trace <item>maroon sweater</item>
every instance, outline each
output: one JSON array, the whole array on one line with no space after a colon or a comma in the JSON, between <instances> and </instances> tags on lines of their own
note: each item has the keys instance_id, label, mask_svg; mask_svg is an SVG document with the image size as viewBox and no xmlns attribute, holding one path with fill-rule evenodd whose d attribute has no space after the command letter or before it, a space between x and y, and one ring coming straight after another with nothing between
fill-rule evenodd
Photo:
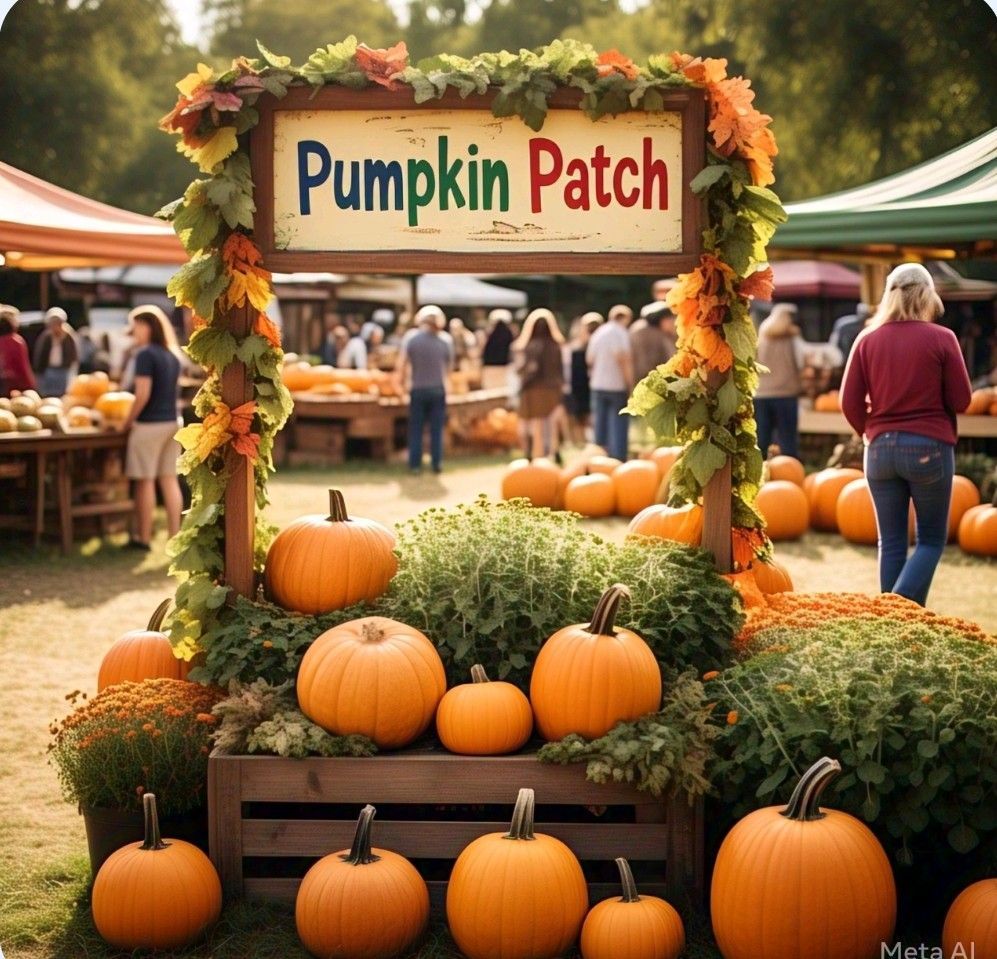
<instances>
[{"instance_id":1,"label":"maroon sweater","mask_svg":"<svg viewBox=\"0 0 997 959\"><path fill-rule=\"evenodd\" d=\"M901 321L885 324L860 336L849 357L841 387L841 403L844 414L855 431L870 440L887 431L902 431L930 437L954 445L957 439L956 413L966 410L971 398L971 384L956 336L947 328L920 321Z\"/></svg>"}]
</instances>

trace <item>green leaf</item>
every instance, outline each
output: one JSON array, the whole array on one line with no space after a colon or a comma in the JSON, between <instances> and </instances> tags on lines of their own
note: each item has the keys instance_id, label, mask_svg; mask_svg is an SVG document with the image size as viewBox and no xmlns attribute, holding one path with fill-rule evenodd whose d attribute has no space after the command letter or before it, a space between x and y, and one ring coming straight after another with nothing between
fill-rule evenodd
<instances>
[{"instance_id":1,"label":"green leaf","mask_svg":"<svg viewBox=\"0 0 997 959\"><path fill-rule=\"evenodd\" d=\"M664 110L664 99L662 94L657 89L649 88L644 91L640 101L642 109L646 112L659 112Z\"/></svg>"},{"instance_id":2,"label":"green leaf","mask_svg":"<svg viewBox=\"0 0 997 959\"><path fill-rule=\"evenodd\" d=\"M690 187L695 194L703 194L709 187L718 182L725 177L729 176L731 172L731 168L729 164L716 164L705 167L692 181Z\"/></svg>"},{"instance_id":3,"label":"green leaf","mask_svg":"<svg viewBox=\"0 0 997 959\"><path fill-rule=\"evenodd\" d=\"M744 206L765 220L773 224L781 223L787 221L787 215L778 196L768 188L751 185L745 185L741 201Z\"/></svg>"},{"instance_id":4,"label":"green leaf","mask_svg":"<svg viewBox=\"0 0 997 959\"><path fill-rule=\"evenodd\" d=\"M662 403L649 411L645 416L648 426L652 429L657 440L665 443L669 443L677 438L678 431L675 407L669 403Z\"/></svg>"},{"instance_id":5,"label":"green leaf","mask_svg":"<svg viewBox=\"0 0 997 959\"><path fill-rule=\"evenodd\" d=\"M173 218L174 229L188 253L195 254L212 245L218 233L221 223L219 216L214 208L203 202L203 195L195 195L177 210Z\"/></svg>"},{"instance_id":6,"label":"green leaf","mask_svg":"<svg viewBox=\"0 0 997 959\"><path fill-rule=\"evenodd\" d=\"M979 835L970 827L964 823L959 823L948 832L947 837L949 844L957 853L966 854L973 850L979 843Z\"/></svg>"},{"instance_id":7,"label":"green leaf","mask_svg":"<svg viewBox=\"0 0 997 959\"><path fill-rule=\"evenodd\" d=\"M724 336L733 353L735 359L746 364L755 354L757 346L757 332L749 319L740 319L727 322L723 324Z\"/></svg>"},{"instance_id":8,"label":"green leaf","mask_svg":"<svg viewBox=\"0 0 997 959\"><path fill-rule=\"evenodd\" d=\"M716 471L722 467L727 459L726 453L710 442L705 440L691 444L683 454L680 461L692 474L700 486L704 487Z\"/></svg>"},{"instance_id":9,"label":"green leaf","mask_svg":"<svg viewBox=\"0 0 997 959\"><path fill-rule=\"evenodd\" d=\"M883 783L886 777L887 771L886 767L870 759L866 759L857 768L856 773L859 779L863 782L875 785L879 785Z\"/></svg>"},{"instance_id":10,"label":"green leaf","mask_svg":"<svg viewBox=\"0 0 997 959\"><path fill-rule=\"evenodd\" d=\"M238 345L234 337L229 331L216 326L207 326L195 331L192 335L186 349L189 356L196 362L205 367L220 370L224 369L232 361L236 354Z\"/></svg>"},{"instance_id":11,"label":"green leaf","mask_svg":"<svg viewBox=\"0 0 997 959\"><path fill-rule=\"evenodd\" d=\"M917 747L917 751L920 756L926 759L931 759L938 755L939 749L938 745L935 741L924 739L918 742Z\"/></svg>"},{"instance_id":12,"label":"green leaf","mask_svg":"<svg viewBox=\"0 0 997 959\"><path fill-rule=\"evenodd\" d=\"M178 210L184 203L184 197L180 197L161 207L154 215L154 217L168 221L172 220Z\"/></svg>"},{"instance_id":13,"label":"green leaf","mask_svg":"<svg viewBox=\"0 0 997 959\"><path fill-rule=\"evenodd\" d=\"M283 70L289 68L292 62L290 58L286 56L279 56L273 53L257 39L256 44L259 51L268 64L272 67Z\"/></svg>"},{"instance_id":14,"label":"green leaf","mask_svg":"<svg viewBox=\"0 0 997 959\"><path fill-rule=\"evenodd\" d=\"M790 771L789 765L781 765L771 774L760 783L755 794L757 798L763 798L775 792L786 778Z\"/></svg>"},{"instance_id":15,"label":"green leaf","mask_svg":"<svg viewBox=\"0 0 997 959\"><path fill-rule=\"evenodd\" d=\"M727 378L715 393L716 411L716 421L721 424L726 424L733 417L741 403L742 397L732 376Z\"/></svg>"},{"instance_id":16,"label":"green leaf","mask_svg":"<svg viewBox=\"0 0 997 959\"><path fill-rule=\"evenodd\" d=\"M228 287L228 279L222 269L220 255L216 254L196 256L178 270L169 281L166 292L180 305L190 306L198 316L209 319L213 316L215 302Z\"/></svg>"}]
</instances>

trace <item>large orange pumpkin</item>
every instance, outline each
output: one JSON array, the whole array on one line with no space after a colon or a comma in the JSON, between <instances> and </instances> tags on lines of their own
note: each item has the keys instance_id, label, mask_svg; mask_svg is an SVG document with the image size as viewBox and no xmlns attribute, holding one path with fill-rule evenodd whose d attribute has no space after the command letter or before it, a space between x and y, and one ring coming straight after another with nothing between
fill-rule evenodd
<instances>
[{"instance_id":1,"label":"large orange pumpkin","mask_svg":"<svg viewBox=\"0 0 997 959\"><path fill-rule=\"evenodd\" d=\"M943 952L946 957L960 955L970 958L997 957L997 878L989 878L977 882L964 889L955 900L947 913L943 928L942 939Z\"/></svg>"},{"instance_id":2,"label":"large orange pumpkin","mask_svg":"<svg viewBox=\"0 0 997 959\"><path fill-rule=\"evenodd\" d=\"M784 566L773 559L763 562L757 561L750 567L757 586L763 594L770 594L787 591L793 591L794 587L790 574Z\"/></svg>"},{"instance_id":3,"label":"large orange pumpkin","mask_svg":"<svg viewBox=\"0 0 997 959\"><path fill-rule=\"evenodd\" d=\"M662 481L658 468L653 462L644 460L632 460L618 466L612 474L616 498L616 510L619 515L626 517L633 517L642 510L655 503Z\"/></svg>"},{"instance_id":4,"label":"large orange pumpkin","mask_svg":"<svg viewBox=\"0 0 997 959\"><path fill-rule=\"evenodd\" d=\"M274 539L267 554L264 581L267 593L283 608L314 615L341 609L361 601L372 601L384 592L398 567L394 553L395 537L387 528L372 520L348 516L342 492L330 489L330 512L328 516L308 515L295 520Z\"/></svg>"},{"instance_id":5,"label":"large orange pumpkin","mask_svg":"<svg viewBox=\"0 0 997 959\"><path fill-rule=\"evenodd\" d=\"M557 838L534 832L534 790L520 789L508 832L483 835L466 846L454 864L446 894L446 913L450 931L461 953L469 959L553 959L563 954L577 939L588 907L588 892L581 866L571 850Z\"/></svg>"},{"instance_id":6,"label":"large orange pumpkin","mask_svg":"<svg viewBox=\"0 0 997 959\"><path fill-rule=\"evenodd\" d=\"M585 460L580 460L561 468L559 481L557 507L559 509L564 509L564 500L567 487L570 482L577 477L583 476L587 474L587 464Z\"/></svg>"},{"instance_id":7,"label":"large orange pumpkin","mask_svg":"<svg viewBox=\"0 0 997 959\"><path fill-rule=\"evenodd\" d=\"M896 913L896 892L889 861L877 839L863 823L846 813L818 807L822 791L840 772L840 763L824 757L804 773L786 808L773 806L757 810L738 822L723 841L715 862L711 893L711 914L715 938L725 959L873 959L880 956L881 943L891 943Z\"/></svg>"},{"instance_id":8,"label":"large orange pumpkin","mask_svg":"<svg viewBox=\"0 0 997 959\"><path fill-rule=\"evenodd\" d=\"M670 446L668 447L659 447L653 450L649 455L650 461L654 462L658 468L662 480L667 479L675 463L683 451L684 447L680 446Z\"/></svg>"},{"instance_id":9,"label":"large orange pumpkin","mask_svg":"<svg viewBox=\"0 0 997 959\"><path fill-rule=\"evenodd\" d=\"M622 897L603 900L591 909L583 925L580 944L583 959L678 959L685 947L684 926L678 913L669 903L659 897L639 895L627 859L617 858L615 862L619 870L622 888Z\"/></svg>"},{"instance_id":10,"label":"large orange pumpkin","mask_svg":"<svg viewBox=\"0 0 997 959\"><path fill-rule=\"evenodd\" d=\"M628 528L628 534L657 537L695 546L700 545L702 539L703 519L703 511L701 505L689 504L679 507L658 504L648 507L635 516Z\"/></svg>"},{"instance_id":11,"label":"large orange pumpkin","mask_svg":"<svg viewBox=\"0 0 997 959\"><path fill-rule=\"evenodd\" d=\"M957 542L960 522L962 518L968 510L979 505L981 500L979 489L969 478L956 474L953 478L948 526L948 542Z\"/></svg>"},{"instance_id":12,"label":"large orange pumpkin","mask_svg":"<svg viewBox=\"0 0 997 959\"><path fill-rule=\"evenodd\" d=\"M840 492L836 506L836 522L841 535L850 542L861 544L874 545L878 542L878 529L875 511L867 480L863 477L849 482Z\"/></svg>"},{"instance_id":13,"label":"large orange pumpkin","mask_svg":"<svg viewBox=\"0 0 997 959\"><path fill-rule=\"evenodd\" d=\"M326 631L311 644L301 661L296 684L299 707L311 720L331 733L339 735L358 734L368 736L381 748L392 749L407 745L429 727L446 687L445 670L435 646L418 630L388 618L375 616L347 622Z\"/></svg>"},{"instance_id":14,"label":"large orange pumpkin","mask_svg":"<svg viewBox=\"0 0 997 959\"><path fill-rule=\"evenodd\" d=\"M630 596L629 590L620 583L606 589L597 605L591 623L568 626L557 631L545 642L537 656L531 678L530 698L540 735L549 741L558 740L573 732L592 740L603 735L619 722L636 719L660 708L662 691L660 670L654 654L642 638L632 631L615 627L615 619L621 600Z\"/></svg>"},{"instance_id":15,"label":"large orange pumpkin","mask_svg":"<svg viewBox=\"0 0 997 959\"><path fill-rule=\"evenodd\" d=\"M429 917L429 893L425 882L411 862L393 851L371 847L371 827L376 809L367 804L360 813L352 848L324 856L308 870L298 890L295 907L295 919L298 936L309 951L320 959L390 959L408 951L426 927Z\"/></svg>"},{"instance_id":16,"label":"large orange pumpkin","mask_svg":"<svg viewBox=\"0 0 997 959\"><path fill-rule=\"evenodd\" d=\"M168 598L162 602L152 615L146 629L129 631L114 642L103 658L98 673L98 692L109 686L125 682L141 682L146 679L163 678L181 680L187 679L188 663L176 656L168 638L160 629L171 602Z\"/></svg>"},{"instance_id":17,"label":"large orange pumpkin","mask_svg":"<svg viewBox=\"0 0 997 959\"><path fill-rule=\"evenodd\" d=\"M959 546L967 553L983 556L997 556L997 502L990 504L978 505L967 510L960 522L958 533Z\"/></svg>"},{"instance_id":18,"label":"large orange pumpkin","mask_svg":"<svg viewBox=\"0 0 997 959\"><path fill-rule=\"evenodd\" d=\"M586 462L587 473L600 473L609 476L621 465L621 460L607 455L597 454L588 458Z\"/></svg>"},{"instance_id":19,"label":"large orange pumpkin","mask_svg":"<svg viewBox=\"0 0 997 959\"><path fill-rule=\"evenodd\" d=\"M499 755L515 752L527 742L533 730L533 713L529 701L523 692L511 683L490 681L483 667L477 664L471 667L472 683L459 685L446 692L439 704L436 717L437 732L444 747L452 752L467 755Z\"/></svg>"},{"instance_id":20,"label":"large orange pumpkin","mask_svg":"<svg viewBox=\"0 0 997 959\"><path fill-rule=\"evenodd\" d=\"M965 415L988 415L995 394L993 388L982 388L973 391L970 403L966 410L964 411Z\"/></svg>"},{"instance_id":21,"label":"large orange pumpkin","mask_svg":"<svg viewBox=\"0 0 997 959\"><path fill-rule=\"evenodd\" d=\"M181 840L161 838L154 793L144 793L145 838L143 842L130 844L115 851L101 866L93 885L91 907L95 926L102 937L115 948L129 951L179 949L197 940L219 916L222 902L221 885L212 863L199 848Z\"/></svg>"},{"instance_id":22,"label":"large orange pumpkin","mask_svg":"<svg viewBox=\"0 0 997 959\"><path fill-rule=\"evenodd\" d=\"M502 477L501 486L501 497L506 500L518 497L527 498L533 506L553 508L558 504L561 474L560 468L550 460L543 458L531 460L521 458L510 463Z\"/></svg>"},{"instance_id":23,"label":"large orange pumpkin","mask_svg":"<svg viewBox=\"0 0 997 959\"><path fill-rule=\"evenodd\" d=\"M863 478L863 471L851 468L827 468L816 474L809 493L811 512L811 525L816 529L826 531L837 531L836 513L838 496L847 484L853 480Z\"/></svg>"},{"instance_id":24,"label":"large orange pumpkin","mask_svg":"<svg viewBox=\"0 0 997 959\"><path fill-rule=\"evenodd\" d=\"M809 502L801 486L788 480L771 480L762 486L757 495L755 506L766 520L766 532L771 540L776 541L799 539L809 528Z\"/></svg>"},{"instance_id":25,"label":"large orange pumpkin","mask_svg":"<svg viewBox=\"0 0 997 959\"><path fill-rule=\"evenodd\" d=\"M604 473L597 472L572 478L564 489L564 508L587 517L598 518L614 515L616 504L616 493L612 478Z\"/></svg>"},{"instance_id":26,"label":"large orange pumpkin","mask_svg":"<svg viewBox=\"0 0 997 959\"><path fill-rule=\"evenodd\" d=\"M778 454L770 457L766 462L770 481L785 480L802 487L806 475L804 465L797 459L787 455Z\"/></svg>"}]
</instances>

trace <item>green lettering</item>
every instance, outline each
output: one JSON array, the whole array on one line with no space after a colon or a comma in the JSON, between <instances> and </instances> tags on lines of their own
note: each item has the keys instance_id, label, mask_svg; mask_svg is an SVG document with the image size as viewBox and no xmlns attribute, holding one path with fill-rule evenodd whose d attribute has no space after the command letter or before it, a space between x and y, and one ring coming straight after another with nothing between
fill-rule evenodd
<instances>
[{"instance_id":1,"label":"green lettering","mask_svg":"<svg viewBox=\"0 0 997 959\"><path fill-rule=\"evenodd\" d=\"M509 182L507 164L503 161L493 161L486 158L483 162L483 178L484 210L493 210L493 200L494 186L497 180L499 187L499 210L504 212L509 210Z\"/></svg>"},{"instance_id":2,"label":"green lettering","mask_svg":"<svg viewBox=\"0 0 997 959\"><path fill-rule=\"evenodd\" d=\"M457 177L463 165L463 161L459 159L448 165L448 136L442 135L438 137L439 177L440 210L449 210L451 193L456 207L461 209L465 204L465 199L457 181Z\"/></svg>"},{"instance_id":3,"label":"green lettering","mask_svg":"<svg viewBox=\"0 0 997 959\"><path fill-rule=\"evenodd\" d=\"M426 160L409 159L407 163L407 194L408 222L409 226L418 226L418 209L428 205L434 197L436 189L436 180L432 165ZM425 189L420 191L418 182L420 177L425 179Z\"/></svg>"}]
</instances>

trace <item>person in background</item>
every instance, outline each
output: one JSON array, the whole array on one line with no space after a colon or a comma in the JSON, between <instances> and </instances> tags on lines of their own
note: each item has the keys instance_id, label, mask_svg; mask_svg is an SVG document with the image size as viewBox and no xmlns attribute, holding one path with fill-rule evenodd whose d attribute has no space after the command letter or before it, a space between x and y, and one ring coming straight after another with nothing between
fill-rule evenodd
<instances>
[{"instance_id":1,"label":"person in background","mask_svg":"<svg viewBox=\"0 0 997 959\"><path fill-rule=\"evenodd\" d=\"M761 323L758 333L757 355L759 364L767 368L767 372L759 373L759 384L754 403L759 447L766 456L770 445L777 439L781 453L794 457L798 456L798 428L799 398L802 386L801 373L806 363L806 344L795 321L798 312L793 304L780 303L775 305L767 318Z\"/></svg>"},{"instance_id":2,"label":"person in background","mask_svg":"<svg viewBox=\"0 0 997 959\"><path fill-rule=\"evenodd\" d=\"M595 443L605 449L609 455L621 460L627 460L630 417L622 412L634 384L633 356L627 330L633 315L629 306L617 305L610 309L607 322L594 331L586 350L586 358L590 373L590 385L594 418Z\"/></svg>"},{"instance_id":3,"label":"person in background","mask_svg":"<svg viewBox=\"0 0 997 959\"><path fill-rule=\"evenodd\" d=\"M662 301L654 301L641 308L640 317L630 328L629 334L634 367L634 382L638 383L653 370L671 358L675 351L674 344L666 335L662 328L662 323L666 316L672 316L669 309ZM648 439L649 432L646 421L642 418L638 418L634 425L637 431L637 443L644 444Z\"/></svg>"},{"instance_id":4,"label":"person in background","mask_svg":"<svg viewBox=\"0 0 997 959\"><path fill-rule=\"evenodd\" d=\"M368 358L367 347L358 332L352 335L346 326L338 326L333 331L333 337L336 350L336 358L335 365L341 369L367 369Z\"/></svg>"},{"instance_id":5,"label":"person in background","mask_svg":"<svg viewBox=\"0 0 997 959\"><path fill-rule=\"evenodd\" d=\"M883 298L867 329L858 337L846 367L841 390L842 411L853 428L866 439L865 471L878 520L880 591L893 592L924 605L947 539L958 416L969 405L972 387L955 333L935 323L945 312L928 271L921 264L909 263L896 267L887 278ZM916 546L908 558L908 512L912 501L916 517Z\"/></svg>"},{"instance_id":6,"label":"person in background","mask_svg":"<svg viewBox=\"0 0 997 959\"><path fill-rule=\"evenodd\" d=\"M162 310L156 305L137 306L129 314L130 334L137 348L134 357L134 402L122 429L127 430L126 474L135 484L136 517L134 534L127 544L130 548L149 551L152 536L157 480L166 512L168 535L172 538L180 529L182 496L177 476L177 460L182 450L174 437L181 423L177 410L181 361L173 327Z\"/></svg>"},{"instance_id":7,"label":"person in background","mask_svg":"<svg viewBox=\"0 0 997 959\"><path fill-rule=\"evenodd\" d=\"M842 353L842 363L846 363L857 337L865 326L870 315L870 309L866 304L861 302L856 305L855 313L839 317L835 322L828 342Z\"/></svg>"},{"instance_id":8,"label":"person in background","mask_svg":"<svg viewBox=\"0 0 997 959\"><path fill-rule=\"evenodd\" d=\"M63 396L67 391L69 383L77 372L80 354L77 338L69 324L67 314L62 308L52 307L45 314L46 328L37 339L34 349L34 369L37 374L38 390L42 396Z\"/></svg>"},{"instance_id":9,"label":"person in background","mask_svg":"<svg viewBox=\"0 0 997 959\"><path fill-rule=\"evenodd\" d=\"M26 342L18 332L20 312L14 306L0 304L0 395L7 396L14 390L22 392L29 389L34 389L36 384L31 365Z\"/></svg>"},{"instance_id":10,"label":"person in background","mask_svg":"<svg viewBox=\"0 0 997 959\"><path fill-rule=\"evenodd\" d=\"M561 407L563 376L561 350L564 340L553 313L549 309L541 308L532 311L526 319L522 331L512 346L520 382L519 415L522 425L527 460L547 454L559 461L558 437L553 415Z\"/></svg>"},{"instance_id":11,"label":"person in background","mask_svg":"<svg viewBox=\"0 0 997 959\"><path fill-rule=\"evenodd\" d=\"M454 347L454 370L464 370L473 358L477 345L474 335L465 325L462 319L454 317L449 320L449 331Z\"/></svg>"},{"instance_id":12,"label":"person in background","mask_svg":"<svg viewBox=\"0 0 997 959\"><path fill-rule=\"evenodd\" d=\"M511 347L515 337L511 324L513 319L512 314L508 309L499 308L491 311L488 316L486 337L482 352L482 384L484 388L500 388L508 385L508 370L511 360Z\"/></svg>"},{"instance_id":13,"label":"person in background","mask_svg":"<svg viewBox=\"0 0 997 959\"><path fill-rule=\"evenodd\" d=\"M565 404L568 414L567 430L570 440L580 446L586 443L591 410L591 396L588 365L586 359L586 349L593 332L603 323L603 316L596 312L589 312L580 317L573 325L571 338L564 351Z\"/></svg>"},{"instance_id":14,"label":"person in background","mask_svg":"<svg viewBox=\"0 0 997 959\"><path fill-rule=\"evenodd\" d=\"M408 465L411 473L418 474L422 471L424 427L428 421L430 431L430 454L433 473L442 472L443 436L446 414L446 389L448 373L453 363L453 344L441 336L447 319L440 307L428 305L421 308L414 316L415 331L402 340L396 376L399 393L409 393L408 446Z\"/></svg>"},{"instance_id":15,"label":"person in background","mask_svg":"<svg viewBox=\"0 0 997 959\"><path fill-rule=\"evenodd\" d=\"M652 299L660 302L664 302L669 292L676 284L676 280L672 278L663 278L656 281L652 284L651 291Z\"/></svg>"},{"instance_id":16,"label":"person in background","mask_svg":"<svg viewBox=\"0 0 997 959\"><path fill-rule=\"evenodd\" d=\"M382 362L389 352L385 346L385 328L378 324L370 333L367 343L368 355L368 368L373 369L380 369Z\"/></svg>"}]
</instances>

